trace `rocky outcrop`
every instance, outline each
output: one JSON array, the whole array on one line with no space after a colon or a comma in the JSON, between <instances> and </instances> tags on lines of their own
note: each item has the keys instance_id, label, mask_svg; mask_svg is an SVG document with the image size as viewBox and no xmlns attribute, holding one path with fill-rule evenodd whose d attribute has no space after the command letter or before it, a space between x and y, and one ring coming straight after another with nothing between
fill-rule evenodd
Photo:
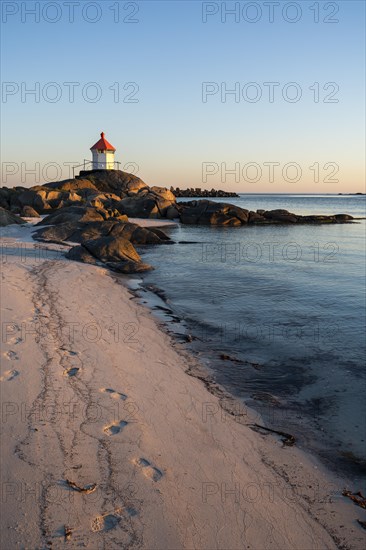
<instances>
[{"instance_id":1,"label":"rocky outcrop","mask_svg":"<svg viewBox=\"0 0 366 550\"><path fill-rule=\"evenodd\" d=\"M52 182L44 184L42 188L52 189L65 192L70 192L75 191L79 192L82 190L90 190L94 192L98 192L98 188L88 179L84 179L80 177L76 177L76 178L59 181Z\"/></svg>"},{"instance_id":2,"label":"rocky outcrop","mask_svg":"<svg viewBox=\"0 0 366 550\"><path fill-rule=\"evenodd\" d=\"M181 203L178 204L181 222L186 224L221 225L236 226L248 223L249 211L226 203L221 203L205 200L200 200Z\"/></svg>"},{"instance_id":3,"label":"rocky outcrop","mask_svg":"<svg viewBox=\"0 0 366 550\"><path fill-rule=\"evenodd\" d=\"M282 209L270 210L272 211L258 210L255 212L240 208L226 203L204 200L196 200L194 201L177 203L181 222L187 224L234 226L250 224L292 224L296 223L304 224L347 223L353 220L352 216L344 214L329 216L314 215L306 216L297 215Z\"/></svg>"},{"instance_id":4,"label":"rocky outcrop","mask_svg":"<svg viewBox=\"0 0 366 550\"><path fill-rule=\"evenodd\" d=\"M93 170L91 171L81 171L79 176L76 177L76 180L87 180L92 183L95 188L100 192L105 193L113 193L121 198L125 196L131 196L137 194L143 190L149 190L149 186L138 177L132 174L118 170Z\"/></svg>"},{"instance_id":5,"label":"rocky outcrop","mask_svg":"<svg viewBox=\"0 0 366 550\"><path fill-rule=\"evenodd\" d=\"M167 217L168 209L175 206L175 201L165 199L162 195L152 192L145 192L132 197L126 197L120 201L116 208L118 209L121 214L125 214L129 217L146 218L158 219Z\"/></svg>"},{"instance_id":6,"label":"rocky outcrop","mask_svg":"<svg viewBox=\"0 0 366 550\"><path fill-rule=\"evenodd\" d=\"M0 206L15 213L20 213L25 206L33 207L39 214L45 214L53 210L66 208L70 206L83 206L112 211L118 210L117 217L120 213L138 217L166 218L169 210L169 217L176 216L177 212L170 207L175 206L175 197L170 190L160 187L150 187L138 177L123 171L115 170L93 170L82 172L76 178L55 182L47 183L41 186L35 186L29 189L21 187L11 189L5 188L0 189Z\"/></svg>"},{"instance_id":7,"label":"rocky outcrop","mask_svg":"<svg viewBox=\"0 0 366 550\"><path fill-rule=\"evenodd\" d=\"M21 214L19 214L23 217L34 218L39 218L40 216L38 212L33 208L30 206L24 206L22 209Z\"/></svg>"},{"instance_id":8,"label":"rocky outcrop","mask_svg":"<svg viewBox=\"0 0 366 550\"><path fill-rule=\"evenodd\" d=\"M153 268L142 262L140 257L133 245L141 246L141 245L170 243L170 238L157 228L145 228L127 221L127 217L123 216L119 219L114 218L94 220L95 214L99 215L96 209L85 209L78 207L74 207L55 212L42 222L41 227L32 235L35 240L60 243L80 243L80 245L72 247L67 254L67 258L73 260L91 264L101 264L115 271L123 273L132 273L146 271ZM88 220L90 214L89 210L94 212L92 221ZM54 225L49 225L50 221Z\"/></svg>"},{"instance_id":9,"label":"rocky outcrop","mask_svg":"<svg viewBox=\"0 0 366 550\"><path fill-rule=\"evenodd\" d=\"M111 218L127 221L126 217L180 219L182 223L227 226L239 226L248 224L351 223L353 218L345 213L332 216L320 216L314 215L302 216L280 209L268 211L263 210L251 211L223 202L212 201L205 199L186 202L176 202L176 196L191 194L213 196L237 196L236 194L223 191L192 189L185 191L154 186L150 188L145 182L135 175L117 170L93 170L81 172L76 178L46 184L28 189L21 187L0 189L0 206L14 213L20 214L29 207L39 214L49 214L41 224L59 224L79 222L104 221Z\"/></svg>"},{"instance_id":10,"label":"rocky outcrop","mask_svg":"<svg viewBox=\"0 0 366 550\"><path fill-rule=\"evenodd\" d=\"M125 238L121 236L108 236L95 239L84 241L82 245L87 251L99 260L103 262L119 262L125 260L136 262L140 262L141 258L131 243Z\"/></svg>"},{"instance_id":11,"label":"rocky outcrop","mask_svg":"<svg viewBox=\"0 0 366 550\"><path fill-rule=\"evenodd\" d=\"M121 235L116 236L108 236L90 240L83 241L82 244L71 249L66 256L70 259L89 263L100 262L109 268L122 273L130 273L147 271L153 268L142 262L141 258L134 247L131 242Z\"/></svg>"},{"instance_id":12,"label":"rocky outcrop","mask_svg":"<svg viewBox=\"0 0 366 550\"><path fill-rule=\"evenodd\" d=\"M221 198L230 197L239 197L238 193L212 189L211 190L207 190L199 188L190 188L183 190L178 187L177 188L171 187L170 189L173 194L177 197L223 197Z\"/></svg>"},{"instance_id":13,"label":"rocky outcrop","mask_svg":"<svg viewBox=\"0 0 366 550\"><path fill-rule=\"evenodd\" d=\"M78 222L103 221L111 218L115 218L121 221L128 221L127 216L121 215L119 211L115 210L116 211L107 210L103 208L99 208L80 206L73 206L54 211L43 219L36 225L55 225L67 223Z\"/></svg>"},{"instance_id":14,"label":"rocky outcrop","mask_svg":"<svg viewBox=\"0 0 366 550\"><path fill-rule=\"evenodd\" d=\"M19 217L10 212L2 207L0 207L0 226L3 227L8 225L17 224L25 224L26 222Z\"/></svg>"},{"instance_id":15,"label":"rocky outcrop","mask_svg":"<svg viewBox=\"0 0 366 550\"><path fill-rule=\"evenodd\" d=\"M110 219L105 221L82 222L76 221L43 227L33 234L33 238L37 240L59 243L65 241L77 243L82 243L87 240L97 239L103 237L111 236L116 237L122 237L128 240L135 245L159 244L167 242L171 242L168 236L158 229L153 229L144 228L136 224L131 223L114 219Z\"/></svg>"},{"instance_id":16,"label":"rocky outcrop","mask_svg":"<svg viewBox=\"0 0 366 550\"><path fill-rule=\"evenodd\" d=\"M81 246L76 246L72 248L67 252L66 257L71 260L94 265L98 264L97 263L97 259L93 255L89 253L85 247Z\"/></svg>"},{"instance_id":17,"label":"rocky outcrop","mask_svg":"<svg viewBox=\"0 0 366 550\"><path fill-rule=\"evenodd\" d=\"M267 220L285 223L295 223L297 222L299 217L285 210L281 209L275 209L277 210L268 211L264 211L262 215L263 216L265 220Z\"/></svg>"}]
</instances>

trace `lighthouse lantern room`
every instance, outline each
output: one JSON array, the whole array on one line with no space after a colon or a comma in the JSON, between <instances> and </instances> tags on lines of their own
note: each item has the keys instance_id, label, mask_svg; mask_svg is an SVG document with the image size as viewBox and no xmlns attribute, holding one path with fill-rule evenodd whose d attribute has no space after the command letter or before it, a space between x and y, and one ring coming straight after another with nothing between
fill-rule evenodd
<instances>
[{"instance_id":1,"label":"lighthouse lantern room","mask_svg":"<svg viewBox=\"0 0 366 550\"><path fill-rule=\"evenodd\" d=\"M101 139L91 147L92 155L92 161L93 169L102 169L113 170L115 166L115 162L114 157L116 149L106 140L104 132L101 132Z\"/></svg>"}]
</instances>

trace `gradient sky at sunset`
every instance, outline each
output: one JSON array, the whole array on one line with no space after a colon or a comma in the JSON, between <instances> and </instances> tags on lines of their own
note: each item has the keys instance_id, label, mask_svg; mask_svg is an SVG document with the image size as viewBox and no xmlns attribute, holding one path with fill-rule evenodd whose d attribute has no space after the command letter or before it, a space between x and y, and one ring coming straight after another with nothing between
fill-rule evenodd
<instances>
[{"instance_id":1,"label":"gradient sky at sunset","mask_svg":"<svg viewBox=\"0 0 366 550\"><path fill-rule=\"evenodd\" d=\"M69 176L66 164L92 158L89 149L103 129L107 138L117 149L116 157L128 171L133 170L150 185L217 188L246 192L364 192L364 1L321 2L203 2L197 1L83 2L2 2L2 185L30 185ZM27 10L35 9L39 8L39 23ZM25 175L39 162L40 173ZM74 85L74 102L70 98L71 81ZM36 96L25 92L39 86ZM97 102L93 101L97 91L101 96ZM225 89L237 91L225 96ZM268 100L272 88L274 101ZM234 172L225 176L225 168Z\"/></svg>"}]
</instances>

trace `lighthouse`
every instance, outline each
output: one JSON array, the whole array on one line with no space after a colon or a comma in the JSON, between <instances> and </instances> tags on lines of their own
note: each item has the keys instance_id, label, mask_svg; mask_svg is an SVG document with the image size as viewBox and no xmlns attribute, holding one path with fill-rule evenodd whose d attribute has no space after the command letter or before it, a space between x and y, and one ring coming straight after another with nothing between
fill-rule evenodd
<instances>
[{"instance_id":1,"label":"lighthouse","mask_svg":"<svg viewBox=\"0 0 366 550\"><path fill-rule=\"evenodd\" d=\"M115 166L115 162L114 158L116 149L106 140L104 132L102 132L100 140L89 149L92 151L92 162L93 170L100 169L109 170L113 170Z\"/></svg>"}]
</instances>

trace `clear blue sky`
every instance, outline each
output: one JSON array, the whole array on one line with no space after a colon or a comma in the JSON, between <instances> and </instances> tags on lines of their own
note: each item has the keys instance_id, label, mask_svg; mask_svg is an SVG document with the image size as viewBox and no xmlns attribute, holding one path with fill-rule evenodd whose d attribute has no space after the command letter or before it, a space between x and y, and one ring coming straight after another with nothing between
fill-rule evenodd
<instances>
[{"instance_id":1,"label":"clear blue sky","mask_svg":"<svg viewBox=\"0 0 366 550\"><path fill-rule=\"evenodd\" d=\"M116 161L138 164L138 175L150 185L190 187L217 187L246 192L356 192L364 189L364 38L365 5L364 1L318 2L274 2L274 21L270 22L270 7L264 2L235 2L166 1L120 2L114 0L73 2L74 22L69 21L71 8L66 1L8 2L2 0L2 184L31 186L46 179L54 179L55 168L44 169L48 163L57 163L63 168L62 177L68 177L68 169L62 164L91 158L89 147L98 140L101 130L117 149ZM81 90L93 100L96 87L84 88L90 82L97 83L101 98L96 102L87 102ZM36 162L40 163L40 177L28 175L24 184L25 171L32 168ZM69 89L64 82L78 82L73 103L69 102ZM24 95L25 89L35 88L37 82L40 87L39 102L31 95ZM212 94L202 100L203 82L211 82ZM273 102L269 102L268 82L277 82ZM232 94L220 98L226 88L239 90L240 98ZM239 12L225 17L224 8L233 9L237 4ZM39 4L39 22L27 11L36 8ZM238 171L223 182L225 168ZM278 163L271 182L269 162ZM289 101L299 89L303 95L298 102ZM254 93L263 93L258 102L249 102ZM135 102L123 102L136 89ZM58 102L51 102L56 92L62 95ZM295 82L298 88L289 87L284 98L288 82ZM115 97L116 83L120 89L120 101ZM315 101L317 87L319 82L319 102ZM57 88L44 86L51 82L57 83ZM295 162L300 168L289 166L284 166ZM124 84L135 83L124 90Z\"/></svg>"}]
</instances>

